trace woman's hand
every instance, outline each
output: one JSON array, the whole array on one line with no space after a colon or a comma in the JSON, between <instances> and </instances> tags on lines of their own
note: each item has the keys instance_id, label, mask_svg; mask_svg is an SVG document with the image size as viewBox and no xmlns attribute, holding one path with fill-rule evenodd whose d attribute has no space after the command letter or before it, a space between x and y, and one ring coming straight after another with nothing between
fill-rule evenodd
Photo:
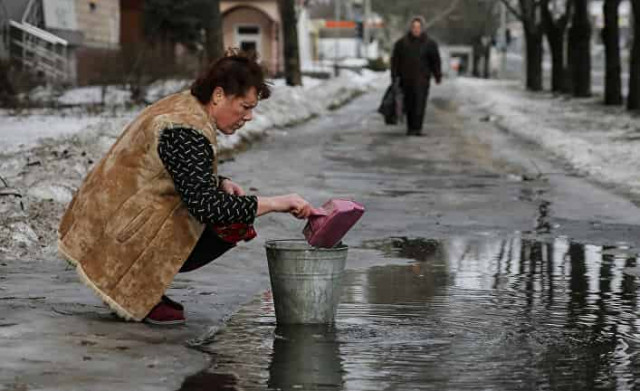
<instances>
[{"instance_id":1,"label":"woman's hand","mask_svg":"<svg viewBox=\"0 0 640 391\"><path fill-rule=\"evenodd\" d=\"M229 179L224 179L221 183L220 185L220 189L229 194L232 195L242 196L246 195L245 191L237 184L232 181Z\"/></svg>"},{"instance_id":2,"label":"woman's hand","mask_svg":"<svg viewBox=\"0 0 640 391\"><path fill-rule=\"evenodd\" d=\"M289 194L287 195L272 197L258 197L258 216L272 212L278 212L289 213L299 219L303 219L308 218L311 213L312 205L297 194Z\"/></svg>"}]
</instances>

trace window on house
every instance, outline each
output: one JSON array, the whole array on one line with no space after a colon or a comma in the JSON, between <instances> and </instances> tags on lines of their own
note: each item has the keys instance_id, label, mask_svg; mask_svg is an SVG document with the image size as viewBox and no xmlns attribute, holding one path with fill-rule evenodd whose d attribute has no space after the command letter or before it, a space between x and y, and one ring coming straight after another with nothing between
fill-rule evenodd
<instances>
[{"instance_id":1,"label":"window on house","mask_svg":"<svg viewBox=\"0 0 640 391\"><path fill-rule=\"evenodd\" d=\"M257 46L256 42L246 41L242 41L240 44L240 49L243 51L248 53L253 52L257 52Z\"/></svg>"},{"instance_id":2,"label":"window on house","mask_svg":"<svg viewBox=\"0 0 640 391\"><path fill-rule=\"evenodd\" d=\"M255 53L260 55L261 50L262 32L260 26L254 25L237 25L235 29L235 46L239 48L243 51L249 53Z\"/></svg>"},{"instance_id":3,"label":"window on house","mask_svg":"<svg viewBox=\"0 0 640 391\"><path fill-rule=\"evenodd\" d=\"M260 28L257 26L239 26L238 29L238 33L242 35L259 35L260 33Z\"/></svg>"}]
</instances>

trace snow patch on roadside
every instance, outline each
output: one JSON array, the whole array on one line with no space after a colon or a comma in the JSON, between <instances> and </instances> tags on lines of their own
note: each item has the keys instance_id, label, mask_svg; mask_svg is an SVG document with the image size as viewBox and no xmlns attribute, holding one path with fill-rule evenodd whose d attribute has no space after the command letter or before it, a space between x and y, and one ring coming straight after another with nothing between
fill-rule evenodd
<instances>
[{"instance_id":1,"label":"snow patch on roadside","mask_svg":"<svg viewBox=\"0 0 640 391\"><path fill-rule=\"evenodd\" d=\"M145 98L147 102L154 102L160 99L165 96L169 95L178 91L184 90L190 87L191 80L175 79L171 79L169 80L164 80L155 82L147 87Z\"/></svg>"},{"instance_id":2,"label":"snow patch on roadside","mask_svg":"<svg viewBox=\"0 0 640 391\"><path fill-rule=\"evenodd\" d=\"M124 105L128 103L130 99L130 92L127 90L110 86L105 88L98 86L71 89L65 92L57 99L58 103L64 105L96 105L103 104L111 106L116 105Z\"/></svg>"},{"instance_id":3,"label":"snow patch on roadside","mask_svg":"<svg viewBox=\"0 0 640 391\"><path fill-rule=\"evenodd\" d=\"M34 147L41 139L71 135L81 132L102 121L100 117L80 114L76 115L67 115L68 113L64 112L57 114L40 110L35 110L27 115L23 115L13 116L1 111L2 121L0 125L0 149L4 153L9 153Z\"/></svg>"},{"instance_id":4,"label":"snow patch on roadside","mask_svg":"<svg viewBox=\"0 0 640 391\"><path fill-rule=\"evenodd\" d=\"M28 189L27 196L37 200L49 200L60 203L69 203L73 196L73 191L68 187L56 184L41 184Z\"/></svg>"},{"instance_id":5,"label":"snow patch on roadside","mask_svg":"<svg viewBox=\"0 0 640 391\"><path fill-rule=\"evenodd\" d=\"M640 196L640 156L637 152L640 148L640 122L638 117L631 114L621 107L607 107L601 104L601 98L571 99L546 93L532 93L523 90L519 82L509 81L458 78L456 82L460 97L466 103L478 106L483 110L496 116L496 122L506 130L535 143L559 157L567 161L578 171L592 177L601 182L620 186Z\"/></svg>"},{"instance_id":6,"label":"snow patch on roadside","mask_svg":"<svg viewBox=\"0 0 640 391\"><path fill-rule=\"evenodd\" d=\"M349 71L343 71L340 77L313 83L309 82L309 78L305 78L301 87L290 87L282 85L274 85L272 96L267 100L260 103L256 109L254 120L246 124L245 127L232 136L222 136L218 138L220 150L226 152L235 148L245 141L252 140L265 134L269 129L287 126L301 122L318 115L329 109L342 105L358 94L368 91L381 83L385 75L367 70L363 70L360 74Z\"/></svg>"},{"instance_id":7,"label":"snow patch on roadside","mask_svg":"<svg viewBox=\"0 0 640 391\"><path fill-rule=\"evenodd\" d=\"M77 108L51 109L34 109L20 115L4 115L0 127L0 173L14 194L0 198L0 255L19 259L37 259L55 256L58 223L65 208L85 176L113 144L129 122L140 112L141 108L130 109L114 106L95 114L90 110ZM281 84L274 86L271 98L259 104L254 119L232 136L219 135L219 153L234 154L242 144L261 137L271 129L292 125L304 121L345 103L357 95L374 88L388 79L388 75L366 71L360 74L344 71L339 78L313 82L301 87L289 87ZM189 84L182 82L170 81L153 86L148 90L149 96L157 97L179 91ZM86 102L96 98L95 89L67 95L68 101ZM5 188L4 183L0 182L0 188Z\"/></svg>"},{"instance_id":8,"label":"snow patch on roadside","mask_svg":"<svg viewBox=\"0 0 640 391\"><path fill-rule=\"evenodd\" d=\"M362 73L343 71L340 77L326 80L304 78L305 85L301 87L288 87L279 80L275 81L271 98L258 105L254 119L232 136L221 135L219 139L221 152L226 152L244 142L262 135L270 128L286 126L300 122L320 114L329 108L338 107L357 95L370 89L386 78L385 74L362 69ZM96 139L100 138L101 150L106 151L123 129L125 125L139 113L140 108L131 109L117 108L125 103L126 91L111 86L108 90L112 112L106 110L98 114L94 114L76 109L35 109L25 114L14 116L7 112L0 112L5 117L0 127L0 133L4 136L0 140L0 147L5 153L34 147L43 139L63 136L74 138L79 137L78 141L93 143ZM60 103L83 105L99 103L101 90L100 86L72 89L60 97ZM152 84L147 91L147 100L153 102L169 94L188 88L190 81L180 80L170 80Z\"/></svg>"},{"instance_id":9,"label":"snow patch on roadside","mask_svg":"<svg viewBox=\"0 0 640 391\"><path fill-rule=\"evenodd\" d=\"M34 243L38 242L38 237L34 230L32 229L30 225L24 222L18 222L10 225L11 233L12 231L11 237L13 241L24 246L32 245Z\"/></svg>"}]
</instances>

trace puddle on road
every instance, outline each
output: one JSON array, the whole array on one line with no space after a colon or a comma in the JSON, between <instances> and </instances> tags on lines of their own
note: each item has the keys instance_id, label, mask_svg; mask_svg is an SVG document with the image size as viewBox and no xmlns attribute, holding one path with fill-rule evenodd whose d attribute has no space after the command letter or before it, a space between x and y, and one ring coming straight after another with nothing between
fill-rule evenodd
<instances>
[{"instance_id":1,"label":"puddle on road","mask_svg":"<svg viewBox=\"0 0 640 391\"><path fill-rule=\"evenodd\" d=\"M638 273L624 273L638 268L635 251L624 246L598 246L575 243L563 238L542 242L515 236L506 238L455 238L439 241L416 238L394 238L365 242L361 247L377 250L382 256L409 259L406 265L396 264L346 272L343 283L343 296L335 326L276 326L269 292L243 308L216 337L216 341L207 347L216 364L209 372L198 374L202 388L184 386L183 391L204 389L207 377L219 382L222 376L234 380L223 387L210 389L339 390L419 389L424 390L507 390L530 389L581 390L625 390L640 387L640 323L638 319Z\"/></svg>"}]
</instances>

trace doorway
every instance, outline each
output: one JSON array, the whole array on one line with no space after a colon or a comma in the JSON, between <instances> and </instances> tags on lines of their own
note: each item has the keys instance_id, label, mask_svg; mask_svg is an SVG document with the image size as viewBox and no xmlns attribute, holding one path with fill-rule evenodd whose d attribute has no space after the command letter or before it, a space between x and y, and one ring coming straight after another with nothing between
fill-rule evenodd
<instances>
[{"instance_id":1,"label":"doorway","mask_svg":"<svg viewBox=\"0 0 640 391\"><path fill-rule=\"evenodd\" d=\"M256 57L260 56L262 49L262 32L260 26L256 25L240 24L235 26L235 46L248 53L254 53Z\"/></svg>"}]
</instances>

